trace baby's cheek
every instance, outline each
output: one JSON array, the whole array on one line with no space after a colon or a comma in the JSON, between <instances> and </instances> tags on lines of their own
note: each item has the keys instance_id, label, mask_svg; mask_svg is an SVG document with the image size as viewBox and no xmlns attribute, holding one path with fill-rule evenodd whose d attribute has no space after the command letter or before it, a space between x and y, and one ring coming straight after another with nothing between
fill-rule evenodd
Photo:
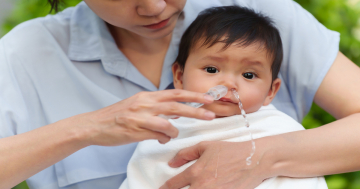
<instances>
[{"instance_id":1,"label":"baby's cheek","mask_svg":"<svg viewBox=\"0 0 360 189\"><path fill-rule=\"evenodd\" d=\"M259 110L262 105L264 101L264 99L257 97L259 96L254 96L252 97L251 97L245 100L242 100L244 109L245 109L246 113L251 113L256 111Z\"/></svg>"},{"instance_id":2,"label":"baby's cheek","mask_svg":"<svg viewBox=\"0 0 360 189\"><path fill-rule=\"evenodd\" d=\"M194 92L205 93L212 87L214 86L198 85L200 82L197 82L191 81L185 84L184 82L183 89L186 90Z\"/></svg>"}]
</instances>

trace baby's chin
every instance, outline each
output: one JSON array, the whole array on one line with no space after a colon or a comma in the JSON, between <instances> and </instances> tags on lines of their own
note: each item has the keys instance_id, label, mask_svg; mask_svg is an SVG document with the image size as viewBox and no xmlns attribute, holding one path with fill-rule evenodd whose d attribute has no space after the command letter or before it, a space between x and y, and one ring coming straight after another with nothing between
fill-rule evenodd
<instances>
[{"instance_id":1,"label":"baby's chin","mask_svg":"<svg viewBox=\"0 0 360 189\"><path fill-rule=\"evenodd\" d=\"M238 105L238 104L231 103L227 102L215 101L214 103L202 106L202 108L209 110L215 113L216 117L216 118L227 117L235 115L240 115L241 113L241 111ZM245 111L248 115L248 113L252 113L258 110L261 107L253 107L249 108L245 108Z\"/></svg>"},{"instance_id":2,"label":"baby's chin","mask_svg":"<svg viewBox=\"0 0 360 189\"><path fill-rule=\"evenodd\" d=\"M227 117L235 115L241 114L241 112L238 106L230 104L229 105L219 104L213 104L215 103L207 105L202 106L202 108L209 110L215 113L216 117L216 118Z\"/></svg>"}]
</instances>

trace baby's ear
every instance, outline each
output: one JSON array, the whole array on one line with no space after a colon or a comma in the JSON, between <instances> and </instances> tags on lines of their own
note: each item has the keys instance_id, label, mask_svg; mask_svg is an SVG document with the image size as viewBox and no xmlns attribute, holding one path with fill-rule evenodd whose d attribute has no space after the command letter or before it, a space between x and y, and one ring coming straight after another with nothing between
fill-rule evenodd
<instances>
[{"instance_id":1,"label":"baby's ear","mask_svg":"<svg viewBox=\"0 0 360 189\"><path fill-rule=\"evenodd\" d=\"M272 101L275 96L279 90L281 85L281 80L278 78L276 78L273 82L271 87L265 100L263 104L265 106L269 105Z\"/></svg>"},{"instance_id":2,"label":"baby's ear","mask_svg":"<svg viewBox=\"0 0 360 189\"><path fill-rule=\"evenodd\" d=\"M183 71L180 66L177 62L175 62L172 67L173 78L173 82L175 89L183 89L183 83L182 79L183 75Z\"/></svg>"}]
</instances>

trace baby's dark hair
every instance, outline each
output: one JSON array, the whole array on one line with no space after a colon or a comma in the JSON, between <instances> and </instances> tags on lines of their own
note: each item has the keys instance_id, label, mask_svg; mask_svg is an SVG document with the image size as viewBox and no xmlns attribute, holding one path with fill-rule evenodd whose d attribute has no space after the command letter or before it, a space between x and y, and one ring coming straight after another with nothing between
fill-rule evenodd
<instances>
[{"instance_id":1,"label":"baby's dark hair","mask_svg":"<svg viewBox=\"0 0 360 189\"><path fill-rule=\"evenodd\" d=\"M201 12L193 23L189 27L182 36L179 49L179 53L177 57L176 62L182 70L184 69L186 61L192 48L194 48L197 43L202 42L202 46L207 46L208 48L220 42L225 44L223 50L224 50L234 43L240 46L247 46L256 42L260 43L262 48L264 48L272 59L272 64L271 68L272 74L272 82L276 79L279 72L283 56L283 52L282 43L279 32L270 18L260 13L256 13L255 11L248 8L236 6L224 6L222 7L217 7L209 8Z\"/></svg>"}]
</instances>

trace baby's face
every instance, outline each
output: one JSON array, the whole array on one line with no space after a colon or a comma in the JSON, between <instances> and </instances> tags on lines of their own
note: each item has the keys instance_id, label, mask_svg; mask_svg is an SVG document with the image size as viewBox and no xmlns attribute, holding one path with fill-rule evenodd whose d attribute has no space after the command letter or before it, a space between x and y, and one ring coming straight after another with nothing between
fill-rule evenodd
<instances>
[{"instance_id":1,"label":"baby's face","mask_svg":"<svg viewBox=\"0 0 360 189\"><path fill-rule=\"evenodd\" d=\"M276 79L272 85L272 74L271 69L272 61L266 50L260 48L259 44L255 43L245 47L240 47L235 44L229 46L226 50L222 50L224 44L220 43L216 43L215 45L209 48L196 46L190 53L183 71L175 64L173 68L175 88L204 93L209 89L217 85L225 85L229 90L225 97L209 105L205 105L202 107L213 111L219 117L235 115L240 113L237 100L232 93L230 89L234 89L238 92L244 108L247 113L255 112L263 105L268 105L272 100L279 88L281 83L280 79Z\"/></svg>"}]
</instances>

